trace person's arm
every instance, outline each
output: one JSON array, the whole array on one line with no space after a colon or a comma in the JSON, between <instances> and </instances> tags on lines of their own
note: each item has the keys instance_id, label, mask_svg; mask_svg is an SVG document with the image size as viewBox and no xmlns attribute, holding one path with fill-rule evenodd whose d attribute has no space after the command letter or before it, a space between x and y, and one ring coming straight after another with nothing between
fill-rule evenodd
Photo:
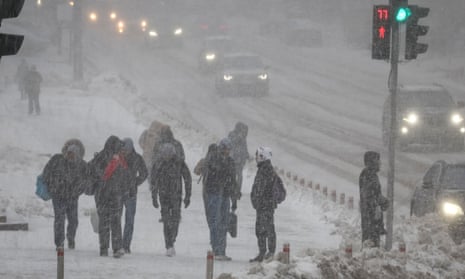
<instances>
[{"instance_id":1,"label":"person's arm","mask_svg":"<svg viewBox=\"0 0 465 279\"><path fill-rule=\"evenodd\" d=\"M136 181L136 187L140 185L147 179L148 175L148 170L146 165L144 161L142 156L136 153L136 166L137 172Z\"/></svg>"},{"instance_id":2,"label":"person's arm","mask_svg":"<svg viewBox=\"0 0 465 279\"><path fill-rule=\"evenodd\" d=\"M184 204L186 209L189 206L190 202L192 187L192 178L189 170L185 162L182 163L181 172L184 182L185 190Z\"/></svg>"}]
</instances>

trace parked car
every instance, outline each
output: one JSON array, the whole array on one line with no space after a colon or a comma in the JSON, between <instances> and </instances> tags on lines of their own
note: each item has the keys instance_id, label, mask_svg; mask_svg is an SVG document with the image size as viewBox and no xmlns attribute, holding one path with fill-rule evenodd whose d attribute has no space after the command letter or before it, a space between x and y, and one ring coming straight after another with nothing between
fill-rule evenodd
<instances>
[{"instance_id":1,"label":"parked car","mask_svg":"<svg viewBox=\"0 0 465 279\"><path fill-rule=\"evenodd\" d=\"M233 49L233 41L231 37L227 36L210 36L205 38L202 45L198 60L199 69L203 72L211 72L216 70L221 63L221 61L223 58L224 54L231 52Z\"/></svg>"},{"instance_id":2,"label":"parked car","mask_svg":"<svg viewBox=\"0 0 465 279\"><path fill-rule=\"evenodd\" d=\"M220 69L217 73L215 79L215 85L217 93L221 96L236 94L240 94L248 93L255 96L261 96L269 94L269 80L268 67L265 66L260 56L254 54L242 53L233 53L225 55L221 64Z\"/></svg>"},{"instance_id":3,"label":"parked car","mask_svg":"<svg viewBox=\"0 0 465 279\"><path fill-rule=\"evenodd\" d=\"M397 108L397 145L401 150L405 150L412 144L435 144L442 148L454 151L462 151L464 147L465 123L464 118L459 110L465 106L463 102L455 102L450 93L442 85L418 85L416 86L401 86L398 91ZM389 137L391 113L391 98L389 95L384 104L382 124L382 132L383 144L387 146Z\"/></svg>"},{"instance_id":4,"label":"parked car","mask_svg":"<svg viewBox=\"0 0 465 279\"><path fill-rule=\"evenodd\" d=\"M437 212L448 225L448 232L453 241L459 245L465 237L465 218L464 214L465 204L465 163L450 164L443 161L436 161L428 170L423 178L422 184L416 188L411 201L411 214L420 217L428 213Z\"/></svg>"}]
</instances>

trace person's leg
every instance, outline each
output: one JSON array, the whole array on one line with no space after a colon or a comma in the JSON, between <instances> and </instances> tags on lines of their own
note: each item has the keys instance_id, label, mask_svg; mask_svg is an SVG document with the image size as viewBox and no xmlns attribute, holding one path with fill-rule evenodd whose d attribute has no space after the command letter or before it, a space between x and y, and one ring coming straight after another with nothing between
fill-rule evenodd
<instances>
[{"instance_id":1,"label":"person's leg","mask_svg":"<svg viewBox=\"0 0 465 279\"><path fill-rule=\"evenodd\" d=\"M173 245L173 247L176 240L178 233L181 216L181 200L178 201L177 200L173 206L172 213L171 234L171 240Z\"/></svg>"},{"instance_id":2,"label":"person's leg","mask_svg":"<svg viewBox=\"0 0 465 279\"><path fill-rule=\"evenodd\" d=\"M76 232L78 225L78 201L77 199L75 200L69 201L66 207L66 214L68 219L67 234L66 234L68 241L68 246L71 250L75 248L75 238Z\"/></svg>"},{"instance_id":3,"label":"person's leg","mask_svg":"<svg viewBox=\"0 0 465 279\"><path fill-rule=\"evenodd\" d=\"M257 215L256 219L255 230L259 252L258 256L256 258L257 262L263 260L263 258L266 252L266 216L264 211L257 211Z\"/></svg>"},{"instance_id":4,"label":"person's leg","mask_svg":"<svg viewBox=\"0 0 465 279\"><path fill-rule=\"evenodd\" d=\"M33 113L33 98L34 98L32 93L28 92L27 97L28 95L28 113L31 114Z\"/></svg>"},{"instance_id":5,"label":"person's leg","mask_svg":"<svg viewBox=\"0 0 465 279\"><path fill-rule=\"evenodd\" d=\"M40 114L41 110L40 107L39 96L39 92L36 92L34 95L34 101L36 114Z\"/></svg>"},{"instance_id":6,"label":"person's leg","mask_svg":"<svg viewBox=\"0 0 465 279\"><path fill-rule=\"evenodd\" d=\"M210 233L210 243L214 252L216 256L218 252L218 231L220 211L220 194L213 194L207 193L206 196L207 221L209 225Z\"/></svg>"},{"instance_id":7,"label":"person's leg","mask_svg":"<svg viewBox=\"0 0 465 279\"><path fill-rule=\"evenodd\" d=\"M236 179L238 190L237 188L239 200L242 195L242 182L243 178L242 174L243 170L243 166L236 166Z\"/></svg>"},{"instance_id":8,"label":"person's leg","mask_svg":"<svg viewBox=\"0 0 465 279\"><path fill-rule=\"evenodd\" d=\"M274 254L276 250L276 235L274 221L274 210L266 211L266 215L265 220L267 220L268 221L266 225L266 233L268 248L268 253L266 257L269 257L270 255L274 255Z\"/></svg>"},{"instance_id":9,"label":"person's leg","mask_svg":"<svg viewBox=\"0 0 465 279\"><path fill-rule=\"evenodd\" d=\"M163 231L165 243L165 248L168 249L172 247L171 238L170 226L171 220L171 212L170 205L167 199L160 197L161 216L163 221Z\"/></svg>"},{"instance_id":10,"label":"person's leg","mask_svg":"<svg viewBox=\"0 0 465 279\"><path fill-rule=\"evenodd\" d=\"M125 221L123 237L123 245L124 249L128 252L130 251L130 246L134 229L134 223L136 211L137 201L136 197L127 197L124 201L124 205L126 209L125 212Z\"/></svg>"},{"instance_id":11,"label":"person's leg","mask_svg":"<svg viewBox=\"0 0 465 279\"><path fill-rule=\"evenodd\" d=\"M110 216L111 212L109 208L101 206L97 208L97 211L99 219L99 235L100 253L104 255L108 255L109 242L110 236Z\"/></svg>"},{"instance_id":12,"label":"person's leg","mask_svg":"<svg viewBox=\"0 0 465 279\"><path fill-rule=\"evenodd\" d=\"M52 202L54 211L55 218L54 219L54 239L56 247L64 247L65 231L64 233L65 227L65 221L66 215L65 217L66 211L65 206L63 202L52 198Z\"/></svg>"},{"instance_id":13,"label":"person's leg","mask_svg":"<svg viewBox=\"0 0 465 279\"><path fill-rule=\"evenodd\" d=\"M110 212L110 228L111 232L112 248L114 252L119 250L122 249L122 240L121 219L122 205L121 198L115 198L115 199L111 201Z\"/></svg>"},{"instance_id":14,"label":"person's leg","mask_svg":"<svg viewBox=\"0 0 465 279\"><path fill-rule=\"evenodd\" d=\"M219 219L218 229L217 233L218 243L218 249L219 255L225 255L225 253L227 242L227 233L229 225L230 207L230 199L228 198L221 198L220 201L220 212L218 217Z\"/></svg>"}]
</instances>

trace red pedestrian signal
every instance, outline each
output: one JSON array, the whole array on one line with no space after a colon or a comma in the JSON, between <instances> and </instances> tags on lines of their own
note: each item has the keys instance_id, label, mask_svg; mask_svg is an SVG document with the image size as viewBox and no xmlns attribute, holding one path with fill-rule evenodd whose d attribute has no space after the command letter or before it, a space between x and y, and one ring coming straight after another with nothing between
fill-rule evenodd
<instances>
[{"instance_id":1,"label":"red pedestrian signal","mask_svg":"<svg viewBox=\"0 0 465 279\"><path fill-rule=\"evenodd\" d=\"M373 19L372 38L373 36L372 45L372 59L386 60L390 58L391 22L390 9L390 5L374 5L373 14Z\"/></svg>"}]
</instances>

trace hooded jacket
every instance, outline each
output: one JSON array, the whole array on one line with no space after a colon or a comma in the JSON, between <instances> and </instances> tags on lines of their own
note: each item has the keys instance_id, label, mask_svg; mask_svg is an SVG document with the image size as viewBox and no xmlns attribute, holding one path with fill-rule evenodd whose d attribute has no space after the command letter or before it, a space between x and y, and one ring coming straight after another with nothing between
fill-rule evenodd
<instances>
[{"instance_id":1,"label":"hooded jacket","mask_svg":"<svg viewBox=\"0 0 465 279\"><path fill-rule=\"evenodd\" d=\"M248 132L248 126L242 122L238 122L235 127L235 129L228 134L228 138L230 139L231 143L231 156L235 162L236 166L242 167L245 165L246 161L249 157L249 154L247 146L247 140L246 140Z\"/></svg>"}]
</instances>

